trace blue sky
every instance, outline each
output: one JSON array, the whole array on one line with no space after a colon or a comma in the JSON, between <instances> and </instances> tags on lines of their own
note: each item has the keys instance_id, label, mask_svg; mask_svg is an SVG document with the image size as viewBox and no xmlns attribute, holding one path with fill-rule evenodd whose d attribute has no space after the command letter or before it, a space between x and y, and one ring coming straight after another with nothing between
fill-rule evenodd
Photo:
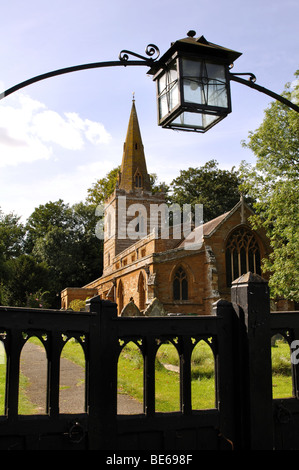
<instances>
[{"instance_id":1,"label":"blue sky","mask_svg":"<svg viewBox=\"0 0 299 470\"><path fill-rule=\"evenodd\" d=\"M27 87L0 101L0 207L4 213L12 211L26 219L38 205L61 199L70 204L85 200L88 187L121 162L123 146L134 92L149 172L157 174L160 181L170 182L184 168L201 166L210 159L218 160L220 168L230 169L244 160L254 163L254 157L250 151L243 148L240 142L263 121L264 110L272 100L267 96L237 83L231 83L233 111L226 119L205 134L177 132L158 128L154 82L146 75L147 67L119 67L82 71L49 79ZM299 35L298 30L299 4L297 0L250 0L178 1L111 0L51 0L12 0L1 4L0 57L0 92L31 77L64 67L99 61L117 60L120 51L125 48L142 54L149 43L155 43L163 54L174 40L183 38L190 29L194 29L199 37L202 33L208 41L242 52L242 56L235 62L233 72L251 72L256 75L258 84L279 94L283 91L285 83L294 81L294 73L298 68Z\"/></svg>"}]
</instances>

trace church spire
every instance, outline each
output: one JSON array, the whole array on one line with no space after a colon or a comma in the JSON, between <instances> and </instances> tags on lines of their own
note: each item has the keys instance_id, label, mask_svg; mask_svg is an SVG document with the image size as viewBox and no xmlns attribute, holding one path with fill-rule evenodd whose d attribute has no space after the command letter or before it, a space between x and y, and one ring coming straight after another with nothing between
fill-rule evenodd
<instances>
[{"instance_id":1,"label":"church spire","mask_svg":"<svg viewBox=\"0 0 299 470\"><path fill-rule=\"evenodd\" d=\"M131 111L124 148L121 167L121 172L119 184L119 188L129 192L130 191L134 191L139 189L147 191L151 191L150 179L148 174L139 124L135 104L135 99L133 95L132 106Z\"/></svg>"}]
</instances>

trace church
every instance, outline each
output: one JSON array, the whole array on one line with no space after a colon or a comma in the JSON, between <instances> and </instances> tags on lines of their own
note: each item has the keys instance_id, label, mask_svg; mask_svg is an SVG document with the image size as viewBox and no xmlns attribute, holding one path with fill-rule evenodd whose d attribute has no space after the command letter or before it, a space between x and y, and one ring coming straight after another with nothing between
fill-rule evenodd
<instances>
[{"instance_id":1,"label":"church","mask_svg":"<svg viewBox=\"0 0 299 470\"><path fill-rule=\"evenodd\" d=\"M248 221L253 212L241 197L239 202L229 211L206 223L191 227L189 231L181 229L182 222L169 224L168 230L164 230L167 209L164 193L152 191L135 103L133 99L121 164L121 168L115 190L106 202L104 212L103 267L102 276L82 287L64 289L61 294L61 307L66 310L73 299L83 300L98 295L117 304L119 316L136 316L182 314L211 315L213 303L220 298L230 300L230 289L232 281L248 271L261 275L261 260L269 254L269 243L263 231L253 231Z\"/></svg>"}]
</instances>

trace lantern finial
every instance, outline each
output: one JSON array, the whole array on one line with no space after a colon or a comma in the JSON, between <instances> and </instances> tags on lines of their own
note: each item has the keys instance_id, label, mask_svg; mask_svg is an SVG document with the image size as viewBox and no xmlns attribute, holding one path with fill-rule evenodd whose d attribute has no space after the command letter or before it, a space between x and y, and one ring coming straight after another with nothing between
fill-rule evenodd
<instances>
[{"instance_id":1,"label":"lantern finial","mask_svg":"<svg viewBox=\"0 0 299 470\"><path fill-rule=\"evenodd\" d=\"M196 31L192 30L190 30L187 34L187 36L192 38L196 35Z\"/></svg>"}]
</instances>

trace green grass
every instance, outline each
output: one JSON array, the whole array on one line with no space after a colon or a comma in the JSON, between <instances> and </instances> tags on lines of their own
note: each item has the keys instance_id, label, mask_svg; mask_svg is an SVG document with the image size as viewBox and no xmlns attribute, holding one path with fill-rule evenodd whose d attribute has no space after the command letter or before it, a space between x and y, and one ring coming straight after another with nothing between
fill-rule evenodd
<instances>
[{"instance_id":1,"label":"green grass","mask_svg":"<svg viewBox=\"0 0 299 470\"><path fill-rule=\"evenodd\" d=\"M180 405L180 396L179 373L168 370L166 365L179 366L179 356L173 344L162 344L159 349L157 354L155 375L156 403L156 411L164 412L179 411ZM192 400L192 410L215 408L214 360L210 347L202 340L196 347L192 356L192 366L191 370L192 380L191 386ZM123 350L118 362L118 393L128 394L143 403L143 359L140 351L135 344L129 343ZM292 396L292 387L290 349L287 343L279 339L272 348L272 362L273 372L272 376L273 386L273 398L284 398ZM61 355L84 367L85 365L84 352L80 345L73 339L66 343ZM20 402L19 414L34 414L35 407L26 396L27 379L21 373ZM4 413L5 372L7 368L5 364L0 363L0 415Z\"/></svg>"},{"instance_id":2,"label":"green grass","mask_svg":"<svg viewBox=\"0 0 299 470\"><path fill-rule=\"evenodd\" d=\"M40 412L38 409L33 403L31 403L26 393L26 389L28 389L29 384L29 380L21 372L20 377L19 399L18 410L19 415L32 415ZM80 366L85 367L85 362L84 353L82 348L72 337L65 345L62 352L61 356L73 361ZM0 372L0 416L4 414L5 393L6 365L3 360L3 354L1 355ZM35 337L31 337L28 341L40 346L41 344L40 340Z\"/></svg>"},{"instance_id":3,"label":"green grass","mask_svg":"<svg viewBox=\"0 0 299 470\"><path fill-rule=\"evenodd\" d=\"M192 381L191 385L192 405L192 410L215 408L215 400L214 360L211 349L207 343L201 341L194 350L191 360L191 371ZM163 344L159 349L157 354L155 378L156 394L156 411L179 411L179 374L166 369L164 365L169 364L179 366L179 360L178 353L172 344ZM143 362L141 354L135 344L131 343L124 348L119 360L118 373L118 379L119 391L134 397L141 402L143 401ZM290 351L289 345L284 340L277 340L272 348L272 372L273 398L287 398L292 396L292 385Z\"/></svg>"},{"instance_id":4,"label":"green grass","mask_svg":"<svg viewBox=\"0 0 299 470\"><path fill-rule=\"evenodd\" d=\"M28 386L28 381L25 376L21 374L20 377L19 403L18 413L24 415L28 415L35 414L37 408L31 403L26 394L26 389ZM0 416L5 414L5 386L6 368L6 364L0 364Z\"/></svg>"},{"instance_id":5,"label":"green grass","mask_svg":"<svg viewBox=\"0 0 299 470\"><path fill-rule=\"evenodd\" d=\"M61 357L68 359L80 366L85 368L85 357L83 349L79 343L73 338L69 339L71 340L68 340L63 348L61 355Z\"/></svg>"},{"instance_id":6,"label":"green grass","mask_svg":"<svg viewBox=\"0 0 299 470\"><path fill-rule=\"evenodd\" d=\"M167 369L167 365L179 366L179 359L178 354L174 346L170 344L164 344L160 346L157 354L155 372L155 395L156 411L161 412L180 411L180 384L179 373ZM191 388L193 409L206 409L215 407L214 361L209 347L206 343L201 342L196 349L195 353L192 358L192 383ZM119 359L118 368L118 387L120 393L125 393L135 398L141 402L143 401L143 361L141 353L135 344L129 343L124 349Z\"/></svg>"},{"instance_id":7,"label":"green grass","mask_svg":"<svg viewBox=\"0 0 299 470\"><path fill-rule=\"evenodd\" d=\"M290 348L287 342L281 339L277 339L271 349L272 355L272 378L273 394L273 398L286 398L292 396L292 379L290 354Z\"/></svg>"},{"instance_id":8,"label":"green grass","mask_svg":"<svg viewBox=\"0 0 299 470\"><path fill-rule=\"evenodd\" d=\"M4 413L4 409L5 391L5 381L6 365L4 364L0 364L0 415L3 415Z\"/></svg>"}]
</instances>

